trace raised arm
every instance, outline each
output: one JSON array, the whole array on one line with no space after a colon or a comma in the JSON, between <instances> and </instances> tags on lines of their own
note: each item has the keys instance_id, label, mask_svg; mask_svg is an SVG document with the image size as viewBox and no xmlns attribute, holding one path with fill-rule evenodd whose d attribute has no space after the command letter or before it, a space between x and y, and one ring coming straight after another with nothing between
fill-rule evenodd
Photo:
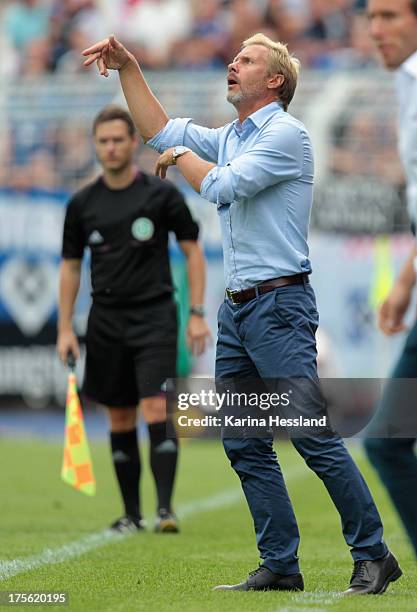
<instances>
[{"instance_id":1,"label":"raised arm","mask_svg":"<svg viewBox=\"0 0 417 612\"><path fill-rule=\"evenodd\" d=\"M108 76L108 70L118 70L121 84L127 104L143 141L146 142L158 133L168 123L168 117L164 109L152 92L145 79L136 58L112 35L97 43L82 52L87 58L83 65L88 66L96 62L101 76Z\"/></svg>"}]
</instances>

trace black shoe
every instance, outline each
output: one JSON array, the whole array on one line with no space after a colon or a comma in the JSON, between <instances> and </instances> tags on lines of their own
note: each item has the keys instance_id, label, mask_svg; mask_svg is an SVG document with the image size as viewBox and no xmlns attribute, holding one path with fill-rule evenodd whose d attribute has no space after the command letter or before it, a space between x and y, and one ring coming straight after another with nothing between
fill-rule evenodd
<instances>
[{"instance_id":1,"label":"black shoe","mask_svg":"<svg viewBox=\"0 0 417 612\"><path fill-rule=\"evenodd\" d=\"M120 533L133 533L144 530L146 525L145 521L139 517L134 517L125 515L114 522L110 527L111 530Z\"/></svg>"},{"instance_id":2,"label":"black shoe","mask_svg":"<svg viewBox=\"0 0 417 612\"><path fill-rule=\"evenodd\" d=\"M179 525L178 520L174 513L163 508L158 510L158 514L156 519L154 531L158 533L179 533Z\"/></svg>"},{"instance_id":3,"label":"black shoe","mask_svg":"<svg viewBox=\"0 0 417 612\"><path fill-rule=\"evenodd\" d=\"M367 560L362 560L354 562L354 568L349 587L342 595L368 594L381 594L385 592L390 582L394 582L402 575L402 571L396 559L392 553L388 552L384 557L373 561Z\"/></svg>"},{"instance_id":4,"label":"black shoe","mask_svg":"<svg viewBox=\"0 0 417 612\"><path fill-rule=\"evenodd\" d=\"M272 590L295 591L303 591L304 589L303 577L300 573L289 575L282 575L274 573L264 566L260 566L257 570L250 572L247 581L236 585L221 585L217 586L212 590L234 590L245 591L252 590L261 591Z\"/></svg>"}]
</instances>

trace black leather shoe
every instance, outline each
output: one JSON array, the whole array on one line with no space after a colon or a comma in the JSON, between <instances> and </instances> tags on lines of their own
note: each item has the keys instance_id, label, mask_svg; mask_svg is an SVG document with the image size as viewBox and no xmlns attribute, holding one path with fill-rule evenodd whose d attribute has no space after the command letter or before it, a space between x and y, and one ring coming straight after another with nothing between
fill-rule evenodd
<instances>
[{"instance_id":1,"label":"black leather shoe","mask_svg":"<svg viewBox=\"0 0 417 612\"><path fill-rule=\"evenodd\" d=\"M402 571L396 559L392 553L388 552L384 557L373 561L362 560L354 562L354 568L349 587L342 595L371 594L381 594L385 592L390 582L394 582L402 575Z\"/></svg>"},{"instance_id":2,"label":"black leather shoe","mask_svg":"<svg viewBox=\"0 0 417 612\"><path fill-rule=\"evenodd\" d=\"M234 585L221 585L217 586L212 590L235 590L242 591L255 590L260 591L271 590L300 591L304 590L303 576L299 573L290 575L282 575L273 573L267 568L261 565L257 570L250 572L247 581Z\"/></svg>"}]
</instances>

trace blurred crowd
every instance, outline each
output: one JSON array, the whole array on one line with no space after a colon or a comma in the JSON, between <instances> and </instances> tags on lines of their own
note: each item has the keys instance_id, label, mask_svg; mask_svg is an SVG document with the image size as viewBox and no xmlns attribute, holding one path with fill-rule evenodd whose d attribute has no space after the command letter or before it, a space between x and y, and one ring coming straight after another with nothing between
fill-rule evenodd
<instances>
[{"instance_id":1,"label":"blurred crowd","mask_svg":"<svg viewBox=\"0 0 417 612\"><path fill-rule=\"evenodd\" d=\"M7 47L6 61L1 70L11 75L36 75L48 73L79 73L84 70L80 58L80 50L113 31L136 54L145 68L152 69L181 68L201 70L225 66L238 51L241 41L260 30L274 39L287 43L300 59L305 67L325 69L354 68L372 65L375 61L372 45L369 41L364 10L365 0L33 0L3 0L0 16L2 27L2 45Z\"/></svg>"},{"instance_id":2,"label":"blurred crowd","mask_svg":"<svg viewBox=\"0 0 417 612\"><path fill-rule=\"evenodd\" d=\"M144 68L162 72L153 74L159 82L165 79L163 69L197 70L186 82L171 82L169 89L182 108L192 100L194 108L186 110L199 121L199 108L210 108L210 118L204 117L204 123L219 124L216 110L220 105L199 87L195 88L195 78L208 83L207 70L225 67L238 51L242 40L260 30L274 39L284 41L301 60L304 68L325 71L351 70L376 67L377 61L369 34L364 0L0 0L0 73L13 88L8 98L0 95L0 103L5 119L0 129L0 188L74 191L91 178L97 170L91 138L91 119L101 106L111 101L111 88L100 80L95 70L87 73L82 65L81 50L113 31L136 54ZM371 90L369 81L365 91L349 86L351 96L333 119L331 133L324 136L329 150L328 167L333 176L377 176L395 185L402 184L402 172L397 160L393 117L387 110L390 104L382 103L379 114L375 111L374 101L381 99L378 78L375 91ZM54 109L60 108L61 100L53 97L46 84L43 90L36 78L52 74L48 81L57 84L54 89L67 98L65 108L56 116ZM152 171L155 155L143 146L140 151L140 163L145 170ZM94 94L81 96L81 82L107 92L108 99L97 99ZM314 83L316 101L322 86L305 76L303 82ZM69 75L65 87L53 75ZM311 109L311 97L308 92L304 103ZM78 96L74 99L74 76Z\"/></svg>"}]
</instances>

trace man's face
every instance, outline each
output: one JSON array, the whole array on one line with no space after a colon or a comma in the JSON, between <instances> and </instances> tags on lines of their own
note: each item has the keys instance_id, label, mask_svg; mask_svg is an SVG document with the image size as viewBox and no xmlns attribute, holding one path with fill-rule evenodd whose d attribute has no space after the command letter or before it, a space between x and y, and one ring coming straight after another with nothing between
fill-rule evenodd
<instances>
[{"instance_id":1,"label":"man's face","mask_svg":"<svg viewBox=\"0 0 417 612\"><path fill-rule=\"evenodd\" d=\"M411 55L417 50L417 16L413 11L411 4L411 0L368 0L368 15L369 19L371 36L375 42L380 53L385 67L389 69L396 69Z\"/></svg>"},{"instance_id":2,"label":"man's face","mask_svg":"<svg viewBox=\"0 0 417 612\"><path fill-rule=\"evenodd\" d=\"M227 100L236 106L248 100L259 99L267 96L270 91L267 86L268 80L267 60L269 52L267 48L261 45L251 45L241 50L228 68L228 89Z\"/></svg>"},{"instance_id":3,"label":"man's face","mask_svg":"<svg viewBox=\"0 0 417 612\"><path fill-rule=\"evenodd\" d=\"M105 171L118 173L123 170L132 163L133 156L138 143L136 137L132 137L129 133L127 124L121 118L100 123L97 127L94 136L94 141L97 157L102 166Z\"/></svg>"}]
</instances>

